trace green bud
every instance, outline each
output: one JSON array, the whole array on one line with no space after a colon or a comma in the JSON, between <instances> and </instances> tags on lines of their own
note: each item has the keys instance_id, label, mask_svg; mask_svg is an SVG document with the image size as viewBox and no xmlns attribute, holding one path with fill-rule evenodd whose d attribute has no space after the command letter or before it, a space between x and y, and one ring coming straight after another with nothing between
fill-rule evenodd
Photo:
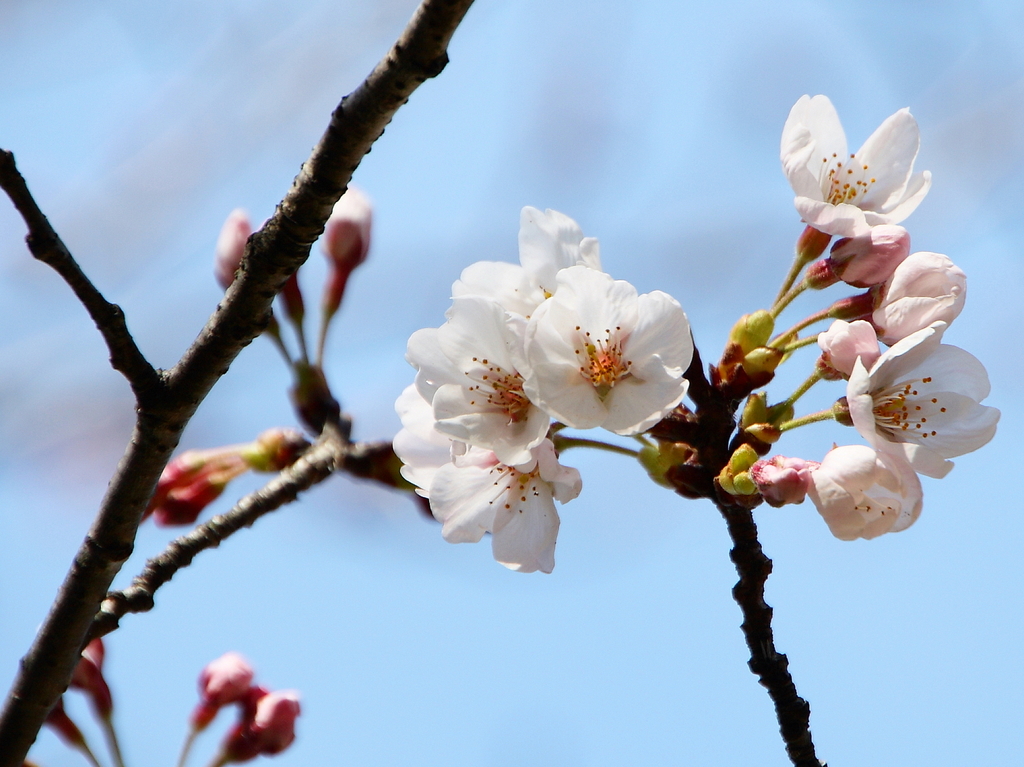
<instances>
[{"instance_id":1,"label":"green bud","mask_svg":"<svg viewBox=\"0 0 1024 767\"><path fill-rule=\"evenodd\" d=\"M750 425L764 423L768 422L768 410L766 402L766 394L763 392L755 392L749 396L744 408L740 421L740 427L746 429Z\"/></svg>"},{"instance_id":2,"label":"green bud","mask_svg":"<svg viewBox=\"0 0 1024 767\"><path fill-rule=\"evenodd\" d=\"M752 495L758 492L757 486L749 473L745 471L737 474L733 477L734 490L731 492L735 495Z\"/></svg>"},{"instance_id":3,"label":"green bud","mask_svg":"<svg viewBox=\"0 0 1024 767\"><path fill-rule=\"evenodd\" d=\"M765 310L759 310L754 313L742 316L732 328L729 338L740 346L745 354L767 344L774 329L774 320L769 312Z\"/></svg>"},{"instance_id":4,"label":"green bud","mask_svg":"<svg viewBox=\"0 0 1024 767\"><path fill-rule=\"evenodd\" d=\"M729 461L728 468L733 476L745 471L751 467L759 458L757 453L751 445L743 444L732 454Z\"/></svg>"}]
</instances>

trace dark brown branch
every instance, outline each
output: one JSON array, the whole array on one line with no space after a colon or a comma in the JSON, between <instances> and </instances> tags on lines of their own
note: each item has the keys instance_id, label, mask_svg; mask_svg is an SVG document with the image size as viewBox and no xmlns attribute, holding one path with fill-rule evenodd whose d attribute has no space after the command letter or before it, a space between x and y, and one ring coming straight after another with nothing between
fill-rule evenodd
<instances>
[{"instance_id":1,"label":"dark brown branch","mask_svg":"<svg viewBox=\"0 0 1024 767\"><path fill-rule=\"evenodd\" d=\"M148 560L141 574L135 578L127 589L108 593L92 624L88 639L104 636L118 628L120 618L129 613L147 612L153 608L155 591L171 579L179 570L190 565L195 557L204 550L217 547L223 540L244 527L250 527L262 516L296 500L299 493L325 480L344 463L350 453L363 451L364 445L348 445L337 431L329 428L317 443L303 454L293 465L283 470L262 488L242 498L231 510L212 519L171 542L161 554Z\"/></svg>"},{"instance_id":2,"label":"dark brown branch","mask_svg":"<svg viewBox=\"0 0 1024 767\"><path fill-rule=\"evenodd\" d=\"M744 620L741 626L751 657L748 665L768 692L773 702L788 756L796 767L819 767L823 765L816 756L809 727L810 708L808 702L799 696L789 671L787 655L776 651L771 623L773 610L764 600L765 583L772 570L772 562L764 553L758 539L756 525L749 509L717 503L718 507L727 524L733 546L730 555L740 577L733 589L734 598L741 608Z\"/></svg>"},{"instance_id":3,"label":"dark brown branch","mask_svg":"<svg viewBox=\"0 0 1024 767\"><path fill-rule=\"evenodd\" d=\"M91 625L116 573L132 551L138 524L162 470L195 410L240 351L265 328L273 299L288 277L303 263L354 170L395 113L421 82L440 73L447 61L446 45L473 0L423 0L401 37L364 83L335 110L328 128L269 223L249 241L240 274L202 332L168 376L166 395L150 400L140 400L136 425L131 441L111 481L96 518L31 648L26 654L0 717L0 767L19 767L49 711L66 688Z\"/></svg>"},{"instance_id":4,"label":"dark brown branch","mask_svg":"<svg viewBox=\"0 0 1024 767\"><path fill-rule=\"evenodd\" d=\"M26 242L33 257L54 269L72 289L100 331L108 347L112 367L123 374L129 382L139 402L146 402L159 395L163 388L162 378L144 357L128 331L124 315L120 307L107 301L83 272L36 203L16 166L13 153L0 149L0 185L23 218L28 230Z\"/></svg>"}]
</instances>

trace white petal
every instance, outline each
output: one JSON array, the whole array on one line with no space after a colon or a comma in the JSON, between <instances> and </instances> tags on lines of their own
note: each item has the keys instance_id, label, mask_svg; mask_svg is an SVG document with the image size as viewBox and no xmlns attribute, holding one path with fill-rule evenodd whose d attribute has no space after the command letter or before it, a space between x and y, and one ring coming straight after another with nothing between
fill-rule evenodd
<instances>
[{"instance_id":1,"label":"white petal","mask_svg":"<svg viewBox=\"0 0 1024 767\"><path fill-rule=\"evenodd\" d=\"M866 220L864 211L853 205L846 203L837 205L805 197L798 196L794 201L795 206L803 221L818 230L828 234L841 237L853 237L866 234L870 231L871 227Z\"/></svg>"},{"instance_id":2,"label":"white petal","mask_svg":"<svg viewBox=\"0 0 1024 767\"><path fill-rule=\"evenodd\" d=\"M512 570L526 573L540 571L550 573L554 566L554 552L560 521L552 499L550 486L540 479L536 479L527 485L517 505L513 505L511 509L499 508L496 512L492 542L492 549L495 560Z\"/></svg>"},{"instance_id":3,"label":"white petal","mask_svg":"<svg viewBox=\"0 0 1024 767\"><path fill-rule=\"evenodd\" d=\"M438 339L438 328L424 328L413 333L408 342L407 347L406 359L417 370L416 385L422 396L430 402L434 393L441 384L458 382L460 377L459 372L442 352Z\"/></svg>"},{"instance_id":4,"label":"white petal","mask_svg":"<svg viewBox=\"0 0 1024 767\"><path fill-rule=\"evenodd\" d=\"M856 160L869 168L868 172L875 180L859 203L865 208L882 213L886 213L904 199L907 186L919 148L920 142L918 124L905 107L887 118L856 153Z\"/></svg>"},{"instance_id":5,"label":"white petal","mask_svg":"<svg viewBox=\"0 0 1024 767\"><path fill-rule=\"evenodd\" d=\"M442 534L445 540L452 543L476 542L493 527L497 504L504 503L504 494L499 494L496 482L502 483L505 477L493 467L489 468L473 466L457 467L452 463L439 468L430 489L430 508L436 519L443 523Z\"/></svg>"},{"instance_id":6,"label":"white petal","mask_svg":"<svg viewBox=\"0 0 1024 767\"><path fill-rule=\"evenodd\" d=\"M496 301L507 311L528 317L544 299L543 292L522 266L503 262L490 262L482 261L475 263L464 269L458 281L452 285L452 298L467 296L481 296Z\"/></svg>"}]
</instances>

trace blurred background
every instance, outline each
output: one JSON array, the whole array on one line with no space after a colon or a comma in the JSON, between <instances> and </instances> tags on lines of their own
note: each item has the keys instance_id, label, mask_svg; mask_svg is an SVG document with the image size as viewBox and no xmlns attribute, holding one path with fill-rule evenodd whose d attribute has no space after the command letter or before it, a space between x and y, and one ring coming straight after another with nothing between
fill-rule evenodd
<instances>
[{"instance_id":1,"label":"blurred background","mask_svg":"<svg viewBox=\"0 0 1024 767\"><path fill-rule=\"evenodd\" d=\"M925 479L925 512L911 530L865 543L834 540L811 504L755 511L765 551L776 563L767 587L779 650L787 653L799 692L810 701L818 755L835 765L966 765L1011 761L1024 747L1020 552L1024 530L1017 484L994 484L1021 422L1019 342L1007 353L1008 332L1020 326L1024 230L1024 5L1011 2L746 2L480 0L454 37L448 69L413 95L354 176L376 205L371 260L355 274L329 340L326 373L362 438L388 438L399 428L392 402L414 375L402 357L411 332L442 323L452 281L475 259L516 261L519 209L526 204L564 211L600 240L605 267L613 276L674 295L687 311L705 359L716 359L734 318L771 302L802 228L778 160L779 136L789 109L801 94L826 93L838 108L853 152L887 115L908 105L922 127L919 168L933 171L933 191L907 223L916 249L947 253L969 276L968 308L945 336L986 363L1003 417L996 439L941 482ZM564 509L554 574L519 575L492 562L489 544L452 546L405 496L336 477L200 558L159 592L153 613L126 617L107 643L107 666L128 765L174 764L202 666L231 648L248 656L265 686L301 690L303 705L295 746L277 759L280 765L787 765L770 700L747 669L725 526L710 504L684 500L650 483L637 464L621 457L573 450L564 457L584 475L583 495ZM226 214L241 205L258 223L271 214L340 98L355 87L394 41L415 8L414 0L178 3L4 0L0 13L0 146L13 150L36 198L87 273L126 312L138 343L155 364L169 368L198 332L222 295L211 273L213 245ZM23 223L0 198L0 683L6 689L91 520L131 429L133 400L68 287L25 251ZM287 401L288 374L267 339L256 339L217 386L184 435L182 449L248 441L267 427L296 424ZM833 443L860 442L851 429L817 423L786 437L779 452L818 460ZM122 586L178 532L147 524L115 585ZM45 730L31 753L43 767L84 764ZM806 376L815 354L794 357L769 392L782 399ZM233 717L225 712L200 740L191 764L204 765ZM309 304L318 302L324 260L316 251L300 274ZM797 303L783 318L794 321L844 292L837 287ZM802 403L809 412L843 394L835 384L818 386ZM257 476L234 484L204 519L263 482ZM84 726L89 715L73 693L68 710Z\"/></svg>"}]
</instances>

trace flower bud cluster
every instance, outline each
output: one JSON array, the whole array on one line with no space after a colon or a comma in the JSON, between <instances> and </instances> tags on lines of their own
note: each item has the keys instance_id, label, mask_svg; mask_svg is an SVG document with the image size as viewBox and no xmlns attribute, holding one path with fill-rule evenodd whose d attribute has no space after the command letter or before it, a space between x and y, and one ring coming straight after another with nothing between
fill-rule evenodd
<instances>
[{"instance_id":1,"label":"flower bud cluster","mask_svg":"<svg viewBox=\"0 0 1024 767\"><path fill-rule=\"evenodd\" d=\"M200 674L198 682L200 701L190 718L191 732L180 764L184 762L193 739L212 722L221 708L230 705L237 705L240 717L225 736L214 764L221 765L248 761L260 755L275 755L286 749L295 739L294 724L301 711L298 693L291 690L271 692L264 687L253 684L254 672L250 664L238 653L230 652L208 664Z\"/></svg>"},{"instance_id":2,"label":"flower bud cluster","mask_svg":"<svg viewBox=\"0 0 1024 767\"><path fill-rule=\"evenodd\" d=\"M323 354L330 323L340 307L348 281L353 271L366 260L370 248L372 223L372 205L364 193L351 186L336 203L326 224L321 247L327 259L328 271L321 302L320 326L315 359L311 361L305 335L305 304L297 271L290 276L281 289L280 300L286 318L294 330L299 349L298 357L294 358L282 338L278 321L273 314L266 331L277 346L294 373L295 383L290 393L299 418L315 434L319 434L327 423L337 421L340 416L340 406L331 393L323 372ZM253 231L245 210L235 209L225 221L216 246L214 272L219 284L225 289L230 286L241 264L247 242Z\"/></svg>"},{"instance_id":3,"label":"flower bud cluster","mask_svg":"<svg viewBox=\"0 0 1024 767\"><path fill-rule=\"evenodd\" d=\"M453 301L444 326L417 331L409 340L407 358L417 371L416 382L395 403L404 425L393 446L405 465L402 473L427 498L448 542L477 541L489 531L495 558L510 569L551 572L559 520L553 501L567 502L578 495L582 486L578 471L559 464L556 448L566 443L556 432L563 427L586 429L600 427L620 435L638 435L662 419L685 396L688 384L684 376L693 352L687 317L675 299L660 291L639 295L633 286L602 271L597 239L585 237L576 222L561 213L526 207L521 214L519 238L520 265L481 261L466 268L452 289Z\"/></svg>"},{"instance_id":4,"label":"flower bud cluster","mask_svg":"<svg viewBox=\"0 0 1024 767\"><path fill-rule=\"evenodd\" d=\"M797 271L810 259L808 242L824 253L821 236L840 236L827 257L810 265L801 284L786 283L771 314L774 318L801 289L824 289L841 281L868 292L838 301L768 344L787 353L816 340L821 353L808 385L783 403L791 412L772 421L772 408L761 402L747 409L763 413L780 431L827 417L854 426L868 444L836 447L819 462L778 456L752 463L748 472L761 496L773 506L800 502L809 495L834 534L841 539L870 538L908 528L921 513L923 493L918 474L940 478L953 467L949 459L977 449L992 439L999 417L999 410L979 404L989 393L988 375L980 361L964 350L941 343L945 332L964 307L966 276L947 256L930 252L910 253L910 236L899 224L918 206L931 186L930 173L912 173L919 144L917 124L906 108L889 117L856 153L847 154L845 135L830 101L825 96L804 97L795 104L783 131L781 154L783 168L796 194L795 206L808 226L797 245ZM846 381L846 393L831 410L792 420L792 403L816 380ZM826 331L797 340L798 331L828 317L836 320Z\"/></svg>"}]
</instances>

